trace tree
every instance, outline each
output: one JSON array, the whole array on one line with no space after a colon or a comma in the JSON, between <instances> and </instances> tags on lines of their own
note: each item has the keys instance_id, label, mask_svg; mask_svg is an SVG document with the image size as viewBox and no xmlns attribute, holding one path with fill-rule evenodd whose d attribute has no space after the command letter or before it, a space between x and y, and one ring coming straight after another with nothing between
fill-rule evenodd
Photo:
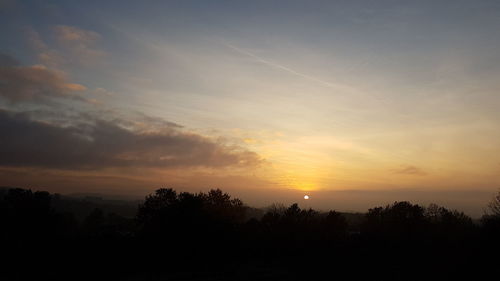
<instances>
[{"instance_id":1,"label":"tree","mask_svg":"<svg viewBox=\"0 0 500 281\"><path fill-rule=\"evenodd\" d=\"M161 188L155 191L155 193L146 197L144 203L139 206L137 214L137 221L143 232L143 234L147 235L160 236L170 234L171 230L175 228L176 221L180 220L180 218L177 214L177 208L179 201L176 191L172 189Z\"/></svg>"},{"instance_id":2,"label":"tree","mask_svg":"<svg viewBox=\"0 0 500 281\"><path fill-rule=\"evenodd\" d=\"M137 217L138 221L142 224L146 224L151 221L156 219L160 214L164 213L166 209L170 208L178 202L177 193L173 189L169 188L162 188L155 191L155 194L147 196L145 202L139 206Z\"/></svg>"},{"instance_id":3,"label":"tree","mask_svg":"<svg viewBox=\"0 0 500 281\"><path fill-rule=\"evenodd\" d=\"M337 237L345 235L347 231L348 224L346 219L341 213L334 211L330 211L326 217L325 217L323 222L324 230L328 236L335 237Z\"/></svg>"},{"instance_id":4,"label":"tree","mask_svg":"<svg viewBox=\"0 0 500 281\"><path fill-rule=\"evenodd\" d=\"M414 205L408 202L404 201L402 202L396 202L391 205L387 205L385 208L377 207L369 210L366 215L366 219L363 225L364 231L370 233L383 233L394 236L415 236L419 232L423 230L423 226L425 223L424 208L416 204Z\"/></svg>"},{"instance_id":5,"label":"tree","mask_svg":"<svg viewBox=\"0 0 500 281\"><path fill-rule=\"evenodd\" d=\"M488 235L494 239L496 239L500 233L500 189L492 199L488 205L488 210L482 218L481 220L483 229Z\"/></svg>"},{"instance_id":6,"label":"tree","mask_svg":"<svg viewBox=\"0 0 500 281\"><path fill-rule=\"evenodd\" d=\"M203 200L204 209L210 216L213 220L222 223L230 223L228 224L243 222L245 218L245 207L243 203L240 199L236 198L232 198L229 194L223 192L219 189L211 189L207 194L201 193L197 195Z\"/></svg>"},{"instance_id":7,"label":"tree","mask_svg":"<svg viewBox=\"0 0 500 281\"><path fill-rule=\"evenodd\" d=\"M297 203L293 203L284 213L285 217L290 218L296 220L298 220L300 216L302 210L299 207Z\"/></svg>"},{"instance_id":8,"label":"tree","mask_svg":"<svg viewBox=\"0 0 500 281\"><path fill-rule=\"evenodd\" d=\"M498 191L498 192L492 199L488 205L489 213L488 215L498 217L500 217L500 191Z\"/></svg>"},{"instance_id":9,"label":"tree","mask_svg":"<svg viewBox=\"0 0 500 281\"><path fill-rule=\"evenodd\" d=\"M455 210L449 210L444 207L439 206L435 204L430 204L425 210L425 217L428 222L428 227L429 231L426 233L439 237L445 237L448 239L452 237L458 237L468 235L474 226L472 219L468 216L462 212Z\"/></svg>"}]
</instances>

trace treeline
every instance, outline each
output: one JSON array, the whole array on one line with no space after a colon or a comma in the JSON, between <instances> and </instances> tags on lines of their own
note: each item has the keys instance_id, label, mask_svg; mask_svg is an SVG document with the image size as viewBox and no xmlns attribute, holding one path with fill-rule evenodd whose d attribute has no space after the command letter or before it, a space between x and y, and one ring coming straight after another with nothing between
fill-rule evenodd
<instances>
[{"instance_id":1,"label":"treeline","mask_svg":"<svg viewBox=\"0 0 500 281\"><path fill-rule=\"evenodd\" d=\"M496 197L488 207L490 211L477 223L462 212L447 209L433 204L425 208L408 202L396 202L391 205L369 209L360 222L354 223L343 214L335 211L324 213L309 209L301 209L296 203L290 206L274 205L261 213L218 189L204 193L178 193L172 189L159 189L137 206L135 216L125 216L99 208L93 208L86 216L76 215L69 205L74 204L80 206L81 202L45 192L20 189L7 189L0 196L0 233L3 243L7 280L51 278L56 279L157 280L307 280L328 274L334 279L363 279L404 280L478 278L497 270L497 258L488 258L492 251L498 255L500 232L500 195Z\"/></svg>"}]
</instances>

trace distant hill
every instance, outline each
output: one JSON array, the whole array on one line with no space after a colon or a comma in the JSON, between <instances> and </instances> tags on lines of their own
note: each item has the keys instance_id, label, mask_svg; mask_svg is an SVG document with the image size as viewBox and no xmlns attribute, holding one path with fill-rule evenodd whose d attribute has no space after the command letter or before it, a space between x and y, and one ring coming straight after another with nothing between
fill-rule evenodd
<instances>
[{"instance_id":1,"label":"distant hill","mask_svg":"<svg viewBox=\"0 0 500 281\"><path fill-rule=\"evenodd\" d=\"M128 218L133 218L136 214L138 206L142 200L127 200L109 199L99 194L86 194L82 193L80 194L72 194L68 195L52 194L51 201L51 205L56 211L64 213L72 213L77 220L81 221L89 215L94 209L101 209L105 214L109 214L113 213ZM3 198L9 189L13 189L18 187L14 187L0 186L0 198Z\"/></svg>"}]
</instances>

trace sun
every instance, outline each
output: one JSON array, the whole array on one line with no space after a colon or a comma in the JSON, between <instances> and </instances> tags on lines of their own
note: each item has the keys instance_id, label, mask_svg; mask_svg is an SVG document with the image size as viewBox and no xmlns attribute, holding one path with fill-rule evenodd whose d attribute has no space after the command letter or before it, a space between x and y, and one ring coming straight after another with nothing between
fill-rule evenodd
<instances>
[{"instance_id":1,"label":"sun","mask_svg":"<svg viewBox=\"0 0 500 281\"><path fill-rule=\"evenodd\" d=\"M308 200L309 198L308 194L307 196L306 194L304 197L305 200Z\"/></svg>"}]
</instances>

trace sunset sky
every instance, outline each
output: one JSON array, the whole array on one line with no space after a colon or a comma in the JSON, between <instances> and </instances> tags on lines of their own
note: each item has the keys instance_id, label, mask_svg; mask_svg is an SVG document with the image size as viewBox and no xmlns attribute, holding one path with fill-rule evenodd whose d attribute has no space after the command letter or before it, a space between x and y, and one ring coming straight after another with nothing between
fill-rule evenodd
<instances>
[{"instance_id":1,"label":"sunset sky","mask_svg":"<svg viewBox=\"0 0 500 281\"><path fill-rule=\"evenodd\" d=\"M210 188L220 188L253 206L297 202L306 207L347 211L363 211L372 206L403 200L424 204L434 202L478 216L500 185L500 1L92 1L30 1L0 0L0 186L16 186L62 193L92 193L139 198L160 187L170 187L182 191L205 191Z\"/></svg>"}]
</instances>

